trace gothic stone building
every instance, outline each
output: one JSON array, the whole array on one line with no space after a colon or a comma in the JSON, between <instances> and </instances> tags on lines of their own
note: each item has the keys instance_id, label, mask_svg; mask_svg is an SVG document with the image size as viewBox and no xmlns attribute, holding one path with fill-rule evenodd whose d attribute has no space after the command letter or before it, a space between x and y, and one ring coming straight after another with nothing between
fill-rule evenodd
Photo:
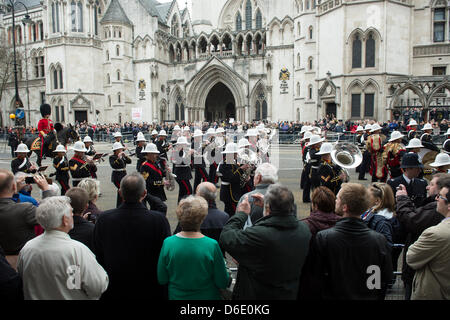
<instances>
[{"instance_id":1,"label":"gothic stone building","mask_svg":"<svg viewBox=\"0 0 450 320\"><path fill-rule=\"evenodd\" d=\"M23 0L33 23L22 23L26 11L22 5L16 4L16 40L18 56L18 77L19 91L27 115L29 106L31 124L36 124L40 116L38 107L44 100L51 104L53 120L67 123L76 121L105 122L182 120L191 121L229 119L244 121L259 119L311 121L332 113L341 119L363 119L372 118L382 121L390 119L396 108L419 106L426 110L446 107L450 85L447 78L450 49L450 0L192 0L192 11L180 10L176 1L161 3L155 0ZM2 125L9 125L9 113L14 112L14 80L11 76L0 101ZM12 13L4 9L0 17L0 33L2 42L13 45Z\"/></svg>"}]
</instances>

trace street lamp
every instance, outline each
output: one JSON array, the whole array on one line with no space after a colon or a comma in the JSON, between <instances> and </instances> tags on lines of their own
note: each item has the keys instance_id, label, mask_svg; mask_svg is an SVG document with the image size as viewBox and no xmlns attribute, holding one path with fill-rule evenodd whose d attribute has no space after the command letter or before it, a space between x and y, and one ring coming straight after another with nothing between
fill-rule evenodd
<instances>
[{"instance_id":1,"label":"street lamp","mask_svg":"<svg viewBox=\"0 0 450 320\"><path fill-rule=\"evenodd\" d=\"M28 120L28 126L31 127L31 116L30 109L29 92L28 65L27 49L26 44L27 44L26 31L26 27L27 23L31 23L32 21L29 16L27 10L27 13L22 21L24 28L24 42L25 62L25 66L26 84L27 100Z\"/></svg>"},{"instance_id":2,"label":"street lamp","mask_svg":"<svg viewBox=\"0 0 450 320\"><path fill-rule=\"evenodd\" d=\"M23 24L31 21L28 13L28 9L22 2L18 1L7 0L6 7L10 9L12 16L12 22L13 44L14 70L15 97L16 117L16 123L15 121L16 126L20 128L25 127L25 117L23 114L23 119L20 115L23 111L23 104L19 96L18 84L17 71L16 48L16 40L15 17L15 4L21 4L25 8L26 12L25 19L22 20Z\"/></svg>"}]
</instances>

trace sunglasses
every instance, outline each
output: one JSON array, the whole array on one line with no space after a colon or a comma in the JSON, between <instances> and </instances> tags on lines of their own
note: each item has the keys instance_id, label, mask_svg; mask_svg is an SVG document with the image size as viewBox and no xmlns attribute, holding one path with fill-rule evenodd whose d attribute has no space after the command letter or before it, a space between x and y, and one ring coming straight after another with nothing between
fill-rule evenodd
<instances>
[{"instance_id":1,"label":"sunglasses","mask_svg":"<svg viewBox=\"0 0 450 320\"><path fill-rule=\"evenodd\" d=\"M446 202L447 204L448 202L447 197L441 196L443 195L438 194L437 196L436 194L436 198L437 200L440 199Z\"/></svg>"}]
</instances>

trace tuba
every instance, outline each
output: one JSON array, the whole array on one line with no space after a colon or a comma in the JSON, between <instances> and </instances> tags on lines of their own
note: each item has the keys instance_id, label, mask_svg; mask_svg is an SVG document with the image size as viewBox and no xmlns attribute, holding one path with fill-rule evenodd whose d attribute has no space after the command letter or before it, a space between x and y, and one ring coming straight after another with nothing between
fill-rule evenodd
<instances>
[{"instance_id":1,"label":"tuba","mask_svg":"<svg viewBox=\"0 0 450 320\"><path fill-rule=\"evenodd\" d=\"M352 169L358 167L361 163L363 159L362 154L360 150L356 145L346 142L338 142L334 144L333 149L331 153L332 162L337 165L341 167L342 171L345 173L346 177L345 182L349 182L349 176L348 169Z\"/></svg>"}]
</instances>

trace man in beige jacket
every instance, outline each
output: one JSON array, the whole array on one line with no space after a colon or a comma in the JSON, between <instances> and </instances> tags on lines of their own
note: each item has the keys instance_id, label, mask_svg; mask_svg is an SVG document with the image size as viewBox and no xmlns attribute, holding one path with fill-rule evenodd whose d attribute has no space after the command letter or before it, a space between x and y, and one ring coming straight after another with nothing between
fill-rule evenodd
<instances>
[{"instance_id":1,"label":"man in beige jacket","mask_svg":"<svg viewBox=\"0 0 450 320\"><path fill-rule=\"evenodd\" d=\"M406 260L409 266L416 270L413 282L413 287L411 299L416 300L450 300L450 197L450 184L446 183L436 197L437 205L437 211L446 218L437 225L429 228L425 230L414 244L409 247L406 257Z\"/></svg>"}]
</instances>

